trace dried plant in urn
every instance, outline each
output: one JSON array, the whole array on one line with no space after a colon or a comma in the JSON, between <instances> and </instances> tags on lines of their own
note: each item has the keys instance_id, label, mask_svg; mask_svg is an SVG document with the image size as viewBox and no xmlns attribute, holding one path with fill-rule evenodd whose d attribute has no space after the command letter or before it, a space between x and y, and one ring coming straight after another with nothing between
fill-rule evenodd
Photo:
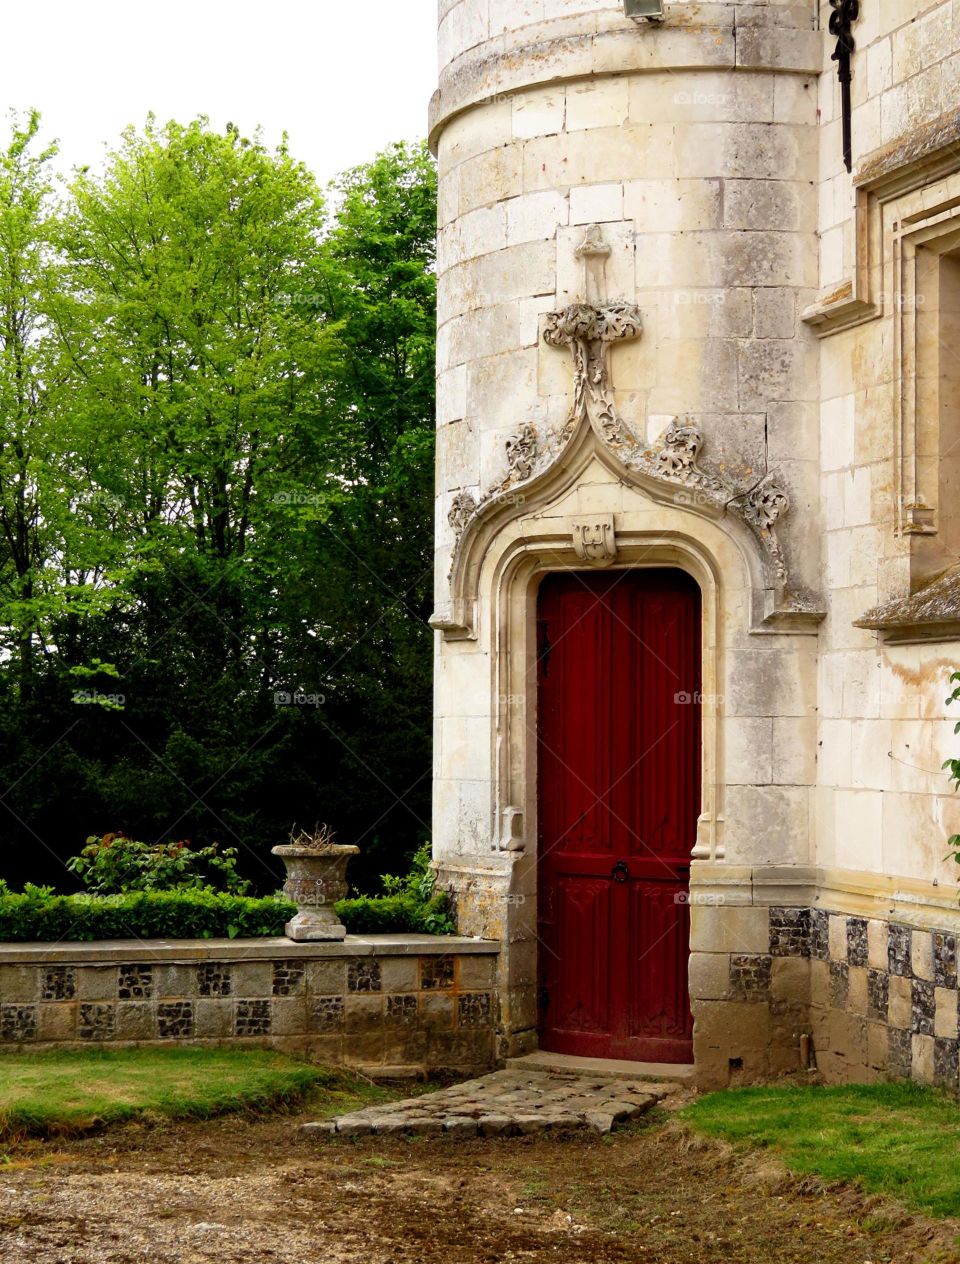
<instances>
[{"instance_id":1,"label":"dried plant in urn","mask_svg":"<svg viewBox=\"0 0 960 1264\"><path fill-rule=\"evenodd\" d=\"M355 845L336 845L329 827L317 825L311 833L305 830L291 833L289 843L272 848L272 854L282 857L286 868L286 879L283 889L284 895L297 905L298 913L285 927L285 934L293 941L343 940L347 931L338 919L333 905L348 894L346 871L350 859L360 851Z\"/></svg>"}]
</instances>

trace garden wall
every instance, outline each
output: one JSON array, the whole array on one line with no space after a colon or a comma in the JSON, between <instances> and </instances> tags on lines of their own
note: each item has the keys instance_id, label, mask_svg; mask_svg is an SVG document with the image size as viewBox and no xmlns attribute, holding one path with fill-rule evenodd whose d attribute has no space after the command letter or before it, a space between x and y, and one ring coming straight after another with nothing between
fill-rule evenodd
<instances>
[{"instance_id":1,"label":"garden wall","mask_svg":"<svg viewBox=\"0 0 960 1264\"><path fill-rule=\"evenodd\" d=\"M398 936L349 937L345 942L296 944L286 939L151 941L0 945L0 1050L102 1044L251 1042L309 1055L320 1061L380 1071L446 1070L470 1072L489 1069L494 1061L496 943L454 937Z\"/></svg>"}]
</instances>

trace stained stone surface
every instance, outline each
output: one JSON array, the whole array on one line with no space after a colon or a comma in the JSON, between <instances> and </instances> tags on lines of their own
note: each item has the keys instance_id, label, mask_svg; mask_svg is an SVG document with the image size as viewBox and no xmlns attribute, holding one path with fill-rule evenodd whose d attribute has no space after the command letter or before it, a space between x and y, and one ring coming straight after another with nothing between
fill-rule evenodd
<instances>
[{"instance_id":1,"label":"stained stone surface","mask_svg":"<svg viewBox=\"0 0 960 1264\"><path fill-rule=\"evenodd\" d=\"M497 943L457 937L404 934L296 944L284 938L255 940L120 941L46 944L0 944L0 1049L80 1042L107 1043L254 1040L332 1065L349 1065L371 1072L483 1074L495 1064Z\"/></svg>"},{"instance_id":2,"label":"stained stone surface","mask_svg":"<svg viewBox=\"0 0 960 1264\"><path fill-rule=\"evenodd\" d=\"M318 1134L336 1134L350 1137L402 1133L420 1135L445 1133L458 1137L523 1135L584 1130L607 1133L620 1124L639 1118L667 1094L669 1086L647 1082L557 1073L523 1071L507 1069L416 1098L370 1107L331 1120L303 1125L301 1131Z\"/></svg>"}]
</instances>

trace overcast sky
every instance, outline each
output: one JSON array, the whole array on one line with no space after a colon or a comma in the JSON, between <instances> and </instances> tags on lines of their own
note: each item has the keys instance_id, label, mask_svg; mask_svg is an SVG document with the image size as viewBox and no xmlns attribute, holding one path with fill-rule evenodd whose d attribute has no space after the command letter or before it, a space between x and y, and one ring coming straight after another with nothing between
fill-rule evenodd
<instances>
[{"instance_id":1,"label":"overcast sky","mask_svg":"<svg viewBox=\"0 0 960 1264\"><path fill-rule=\"evenodd\" d=\"M161 5L128 0L34 0L17 4L3 3L0 63L0 111L5 135L7 109L37 106L43 114L45 138L58 137L62 145L58 169L101 162L105 141L112 144L127 123L141 124L150 109L163 121L171 117L183 121L205 112L219 128L232 120L248 135L259 122L271 147L286 129L292 154L306 162L323 183L344 169L368 160L392 140L422 138L436 71L436 0L189 0L165 0Z\"/></svg>"}]
</instances>

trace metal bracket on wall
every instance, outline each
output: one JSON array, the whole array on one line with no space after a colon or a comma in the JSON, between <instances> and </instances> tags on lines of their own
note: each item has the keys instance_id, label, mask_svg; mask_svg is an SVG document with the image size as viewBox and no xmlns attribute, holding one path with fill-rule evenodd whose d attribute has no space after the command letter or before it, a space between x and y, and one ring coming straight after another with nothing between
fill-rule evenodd
<instances>
[{"instance_id":1,"label":"metal bracket on wall","mask_svg":"<svg viewBox=\"0 0 960 1264\"><path fill-rule=\"evenodd\" d=\"M829 22L829 32L837 38L837 43L831 59L838 63L838 77L841 87L841 103L844 165L848 172L852 172L852 139L851 62L856 46L851 27L860 15L860 0L830 0L832 11Z\"/></svg>"}]
</instances>

